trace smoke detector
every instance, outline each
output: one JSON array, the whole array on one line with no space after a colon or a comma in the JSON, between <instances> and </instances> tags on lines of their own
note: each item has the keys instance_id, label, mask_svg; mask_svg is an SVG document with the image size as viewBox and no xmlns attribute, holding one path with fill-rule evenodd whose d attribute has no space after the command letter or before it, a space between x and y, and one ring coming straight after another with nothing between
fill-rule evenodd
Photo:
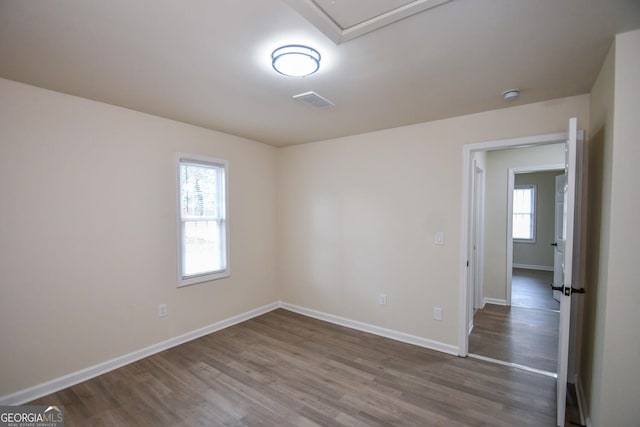
<instances>
[{"instance_id":1,"label":"smoke detector","mask_svg":"<svg viewBox=\"0 0 640 427\"><path fill-rule=\"evenodd\" d=\"M516 89L511 89L502 93L502 94L504 101L509 102L514 101L519 98L520 94L520 90Z\"/></svg>"}]
</instances>

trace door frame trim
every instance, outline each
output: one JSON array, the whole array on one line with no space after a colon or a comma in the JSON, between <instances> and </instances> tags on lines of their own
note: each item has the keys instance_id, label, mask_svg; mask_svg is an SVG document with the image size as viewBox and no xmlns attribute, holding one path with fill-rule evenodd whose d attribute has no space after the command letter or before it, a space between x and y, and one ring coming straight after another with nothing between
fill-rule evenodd
<instances>
[{"instance_id":1,"label":"door frame trim","mask_svg":"<svg viewBox=\"0 0 640 427\"><path fill-rule=\"evenodd\" d=\"M473 163L473 156L475 152L489 151L501 149L545 145L565 142L568 136L566 132L488 141L476 143L471 143L463 145L463 164L462 197L460 256L459 310L458 333L458 340L459 356L464 357L468 356L468 336L469 314L467 308L469 303L468 298L471 293L469 287L472 282L469 277L469 261L472 254L471 249L471 230L472 204L471 195L472 191Z\"/></svg>"},{"instance_id":2,"label":"door frame trim","mask_svg":"<svg viewBox=\"0 0 640 427\"><path fill-rule=\"evenodd\" d=\"M484 307L483 265L484 263L484 233L485 177L485 170L477 166L477 162L474 159L473 173L474 173L472 193L472 214L471 221L472 227L470 232L473 240L470 244L475 246L475 251L472 251L472 257L471 261L472 271L470 271L473 291L473 299L469 305L474 309L480 309ZM473 324L473 319L469 319L470 323Z\"/></svg>"}]
</instances>

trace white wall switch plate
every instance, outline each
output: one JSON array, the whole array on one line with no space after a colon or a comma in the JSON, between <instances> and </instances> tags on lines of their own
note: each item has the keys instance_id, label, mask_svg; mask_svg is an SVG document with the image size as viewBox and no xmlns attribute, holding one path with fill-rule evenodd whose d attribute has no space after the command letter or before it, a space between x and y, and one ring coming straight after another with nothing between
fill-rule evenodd
<instances>
[{"instance_id":1,"label":"white wall switch plate","mask_svg":"<svg viewBox=\"0 0 640 427\"><path fill-rule=\"evenodd\" d=\"M435 244L440 245L444 245L445 240L444 233L443 231L439 231L435 233Z\"/></svg>"},{"instance_id":2,"label":"white wall switch plate","mask_svg":"<svg viewBox=\"0 0 640 427\"><path fill-rule=\"evenodd\" d=\"M167 314L168 313L166 304L160 304L158 307L158 317L165 317Z\"/></svg>"},{"instance_id":3,"label":"white wall switch plate","mask_svg":"<svg viewBox=\"0 0 640 427\"><path fill-rule=\"evenodd\" d=\"M387 303L387 295L385 294L380 294L379 297L379 304L382 305L386 305Z\"/></svg>"},{"instance_id":4,"label":"white wall switch plate","mask_svg":"<svg viewBox=\"0 0 640 427\"><path fill-rule=\"evenodd\" d=\"M442 320L442 309L439 307L434 307L433 312L433 318L436 320Z\"/></svg>"}]
</instances>

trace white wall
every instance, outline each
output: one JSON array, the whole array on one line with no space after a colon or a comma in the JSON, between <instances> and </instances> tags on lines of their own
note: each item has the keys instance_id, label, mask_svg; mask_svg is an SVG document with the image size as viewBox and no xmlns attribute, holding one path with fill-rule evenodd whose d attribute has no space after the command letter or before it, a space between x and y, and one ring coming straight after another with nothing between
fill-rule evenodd
<instances>
[{"instance_id":1,"label":"white wall","mask_svg":"<svg viewBox=\"0 0 640 427\"><path fill-rule=\"evenodd\" d=\"M593 425L637 425L640 414L638 399L640 392L640 370L637 366L640 355L640 290L637 267L640 250L640 232L637 225L637 217L640 210L640 191L638 187L638 171L640 123L637 116L640 108L640 30L618 35L592 91L592 115L594 123L590 148L590 163L593 179L590 185L590 205L595 210L589 221L590 238L588 288L589 298L586 311L585 346L583 370Z\"/></svg>"},{"instance_id":2,"label":"white wall","mask_svg":"<svg viewBox=\"0 0 640 427\"><path fill-rule=\"evenodd\" d=\"M275 266L276 222L276 149L259 143L120 108L0 79L0 310L0 397L154 344L278 300ZM181 151L229 159L231 278L177 289L175 152ZM168 316L160 319L157 315L158 303L168 303Z\"/></svg>"},{"instance_id":3,"label":"white wall","mask_svg":"<svg viewBox=\"0 0 640 427\"><path fill-rule=\"evenodd\" d=\"M457 346L461 225L463 144L566 131L569 118L577 115L580 127L588 128L588 96L579 96L499 110L282 149L279 158L279 274L283 301L339 316ZM445 231L445 246L434 246L434 233ZM443 307L443 321L432 320L433 306ZM380 293L388 294L388 305L380 306L377 299Z\"/></svg>"},{"instance_id":4,"label":"white wall","mask_svg":"<svg viewBox=\"0 0 640 427\"><path fill-rule=\"evenodd\" d=\"M484 296L491 299L505 301L507 293L507 191L508 169L560 164L564 164L564 144L552 144L541 146L524 148L506 149L487 152L485 199L485 223ZM582 121L581 125L586 127L586 123Z\"/></svg>"}]
</instances>

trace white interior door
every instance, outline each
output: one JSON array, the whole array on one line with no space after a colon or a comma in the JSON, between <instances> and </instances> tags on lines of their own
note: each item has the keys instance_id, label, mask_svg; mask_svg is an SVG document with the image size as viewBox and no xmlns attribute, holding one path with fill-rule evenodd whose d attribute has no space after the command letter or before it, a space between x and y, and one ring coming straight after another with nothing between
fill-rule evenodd
<instances>
[{"instance_id":1,"label":"white interior door","mask_svg":"<svg viewBox=\"0 0 640 427\"><path fill-rule=\"evenodd\" d=\"M573 252L576 184L577 150L577 118L572 118L569 122L568 139L566 143L565 171L566 183L564 187L563 220L562 240L564 241L562 271L562 287L560 301L560 314L557 379L557 426L564 426L566 401L567 378L571 306L571 293L573 270Z\"/></svg>"},{"instance_id":2,"label":"white interior door","mask_svg":"<svg viewBox=\"0 0 640 427\"><path fill-rule=\"evenodd\" d=\"M557 288L562 287L563 279L564 248L565 244L564 235L564 207L565 189L567 181L566 174L556 176L555 181L555 204L554 241L552 244L554 247L554 273L552 287ZM561 290L553 290L553 298L559 302L562 294Z\"/></svg>"}]
</instances>

